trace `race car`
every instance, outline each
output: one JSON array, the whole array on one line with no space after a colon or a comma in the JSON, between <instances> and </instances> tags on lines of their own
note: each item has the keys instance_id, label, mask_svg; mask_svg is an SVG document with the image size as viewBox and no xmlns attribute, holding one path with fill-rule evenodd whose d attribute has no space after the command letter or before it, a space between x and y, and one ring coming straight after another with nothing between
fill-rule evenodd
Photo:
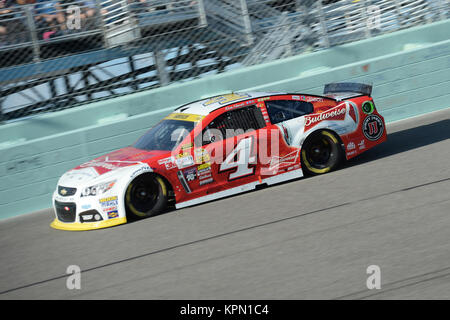
<instances>
[{"instance_id":1,"label":"race car","mask_svg":"<svg viewBox=\"0 0 450 320\"><path fill-rule=\"evenodd\" d=\"M258 185L270 185L310 175L324 174L338 168L341 163L385 141L387 137L384 119L377 111L371 95L372 86L358 83L335 83L326 85L322 96L295 93L267 92L236 92L196 101L179 107L154 126L132 145L86 162L67 172L60 178L53 196L53 201L56 217L51 224L53 228L67 230L91 230L122 224L130 220L153 216L164 212L171 207L177 209L202 203L255 189Z\"/></svg>"}]
</instances>

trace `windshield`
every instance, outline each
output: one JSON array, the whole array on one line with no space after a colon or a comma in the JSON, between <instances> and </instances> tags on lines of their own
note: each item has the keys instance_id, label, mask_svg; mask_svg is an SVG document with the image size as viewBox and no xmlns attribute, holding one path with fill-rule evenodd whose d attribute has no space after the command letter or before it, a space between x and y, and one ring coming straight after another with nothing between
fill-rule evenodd
<instances>
[{"instance_id":1,"label":"windshield","mask_svg":"<svg viewBox=\"0 0 450 320\"><path fill-rule=\"evenodd\" d=\"M143 135L143 136L132 146L139 149L148 150L163 150L172 151L178 144L182 142L185 137L193 130L195 123L191 121L171 120L163 120L156 125Z\"/></svg>"}]
</instances>

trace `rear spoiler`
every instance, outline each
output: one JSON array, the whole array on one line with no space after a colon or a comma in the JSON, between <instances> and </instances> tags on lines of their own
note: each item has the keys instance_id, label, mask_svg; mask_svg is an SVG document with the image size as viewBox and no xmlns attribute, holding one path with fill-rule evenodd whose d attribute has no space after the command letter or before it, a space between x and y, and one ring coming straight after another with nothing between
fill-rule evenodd
<instances>
[{"instance_id":1,"label":"rear spoiler","mask_svg":"<svg viewBox=\"0 0 450 320\"><path fill-rule=\"evenodd\" d=\"M345 82L341 82L343 83L334 83L326 84L324 88L324 95L333 94L351 93L360 94L364 95L371 96L372 92L372 85L359 83Z\"/></svg>"}]
</instances>

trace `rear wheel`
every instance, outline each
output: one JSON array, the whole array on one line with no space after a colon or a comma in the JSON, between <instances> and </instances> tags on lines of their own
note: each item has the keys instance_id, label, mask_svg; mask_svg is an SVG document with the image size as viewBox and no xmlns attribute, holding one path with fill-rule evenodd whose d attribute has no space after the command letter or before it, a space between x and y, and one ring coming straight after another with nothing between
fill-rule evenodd
<instances>
[{"instance_id":1,"label":"rear wheel","mask_svg":"<svg viewBox=\"0 0 450 320\"><path fill-rule=\"evenodd\" d=\"M126 191L125 198L127 216L130 218L141 218L153 216L161 213L166 209L168 200L168 188L165 182L161 177L154 174L145 174L138 177L130 183Z\"/></svg>"},{"instance_id":2,"label":"rear wheel","mask_svg":"<svg viewBox=\"0 0 450 320\"><path fill-rule=\"evenodd\" d=\"M335 169L340 165L343 157L343 152L338 138L331 132L324 130L320 130L307 138L302 147L301 153L301 157L303 170L308 174L317 175L326 173Z\"/></svg>"}]
</instances>

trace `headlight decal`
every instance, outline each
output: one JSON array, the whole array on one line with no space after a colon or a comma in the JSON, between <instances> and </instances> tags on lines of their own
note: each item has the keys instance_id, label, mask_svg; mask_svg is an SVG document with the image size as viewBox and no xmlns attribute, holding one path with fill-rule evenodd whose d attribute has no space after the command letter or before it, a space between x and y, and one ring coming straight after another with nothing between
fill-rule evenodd
<instances>
[{"instance_id":1,"label":"headlight decal","mask_svg":"<svg viewBox=\"0 0 450 320\"><path fill-rule=\"evenodd\" d=\"M108 182L102 183L92 186L85 188L81 193L81 197L93 196L100 195L110 190L115 186L116 180L112 181Z\"/></svg>"}]
</instances>

